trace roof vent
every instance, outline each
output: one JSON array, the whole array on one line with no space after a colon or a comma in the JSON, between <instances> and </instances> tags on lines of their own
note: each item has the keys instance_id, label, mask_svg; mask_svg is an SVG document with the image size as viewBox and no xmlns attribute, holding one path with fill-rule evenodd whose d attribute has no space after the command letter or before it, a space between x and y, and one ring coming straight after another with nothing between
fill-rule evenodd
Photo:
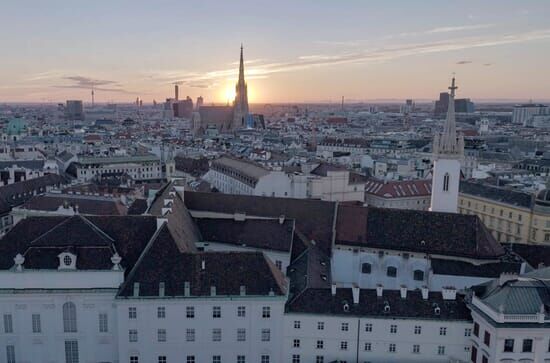
<instances>
[{"instance_id":1,"label":"roof vent","mask_svg":"<svg viewBox=\"0 0 550 363\"><path fill-rule=\"evenodd\" d=\"M23 264L25 260L25 259L22 255L18 253L13 260L14 260L15 266L16 271L21 272L23 269Z\"/></svg>"},{"instance_id":2,"label":"roof vent","mask_svg":"<svg viewBox=\"0 0 550 363\"><path fill-rule=\"evenodd\" d=\"M140 286L139 282L135 282L133 286L133 295L134 297L138 297L139 296Z\"/></svg>"},{"instance_id":3,"label":"roof vent","mask_svg":"<svg viewBox=\"0 0 550 363\"><path fill-rule=\"evenodd\" d=\"M337 287L335 283L332 283L331 286L331 295L334 296L336 295Z\"/></svg>"},{"instance_id":4,"label":"roof vent","mask_svg":"<svg viewBox=\"0 0 550 363\"><path fill-rule=\"evenodd\" d=\"M116 253L111 257L111 261L113 265L113 266L112 270L117 271L121 270L120 263L122 259L118 254L118 253L114 252Z\"/></svg>"},{"instance_id":5,"label":"roof vent","mask_svg":"<svg viewBox=\"0 0 550 363\"><path fill-rule=\"evenodd\" d=\"M376 293L378 298L382 297L383 293L383 285L379 284L377 284L376 289Z\"/></svg>"},{"instance_id":6,"label":"roof vent","mask_svg":"<svg viewBox=\"0 0 550 363\"><path fill-rule=\"evenodd\" d=\"M348 301L344 301L343 306L343 311L345 312L349 312L349 308L350 308L348 303L346 302Z\"/></svg>"},{"instance_id":7,"label":"roof vent","mask_svg":"<svg viewBox=\"0 0 550 363\"><path fill-rule=\"evenodd\" d=\"M352 289L353 302L355 305L359 304L360 290L359 286L355 284L353 284Z\"/></svg>"},{"instance_id":8,"label":"roof vent","mask_svg":"<svg viewBox=\"0 0 550 363\"><path fill-rule=\"evenodd\" d=\"M439 304L433 304L435 305L434 310L434 314L439 316L441 312L441 310L439 306L437 305Z\"/></svg>"},{"instance_id":9,"label":"roof vent","mask_svg":"<svg viewBox=\"0 0 550 363\"><path fill-rule=\"evenodd\" d=\"M443 287L442 290L442 296L444 300L456 300L456 288L452 287Z\"/></svg>"},{"instance_id":10,"label":"roof vent","mask_svg":"<svg viewBox=\"0 0 550 363\"><path fill-rule=\"evenodd\" d=\"M159 297L164 297L165 295L165 283L163 282L159 282L159 293L158 291Z\"/></svg>"},{"instance_id":11,"label":"roof vent","mask_svg":"<svg viewBox=\"0 0 550 363\"><path fill-rule=\"evenodd\" d=\"M206 265L205 267L205 262L204 258L201 262L201 270L203 270L204 272Z\"/></svg>"},{"instance_id":12,"label":"roof vent","mask_svg":"<svg viewBox=\"0 0 550 363\"><path fill-rule=\"evenodd\" d=\"M190 283L189 281L185 281L184 284L184 295L185 297L189 297L190 295Z\"/></svg>"},{"instance_id":13,"label":"roof vent","mask_svg":"<svg viewBox=\"0 0 550 363\"><path fill-rule=\"evenodd\" d=\"M400 296L402 299L406 299L407 297L407 287L405 285L401 285L400 288Z\"/></svg>"},{"instance_id":14,"label":"roof vent","mask_svg":"<svg viewBox=\"0 0 550 363\"><path fill-rule=\"evenodd\" d=\"M58 269L61 270L75 270L76 268L76 262L77 256L71 253L67 252L63 252L58 255L59 263L59 265Z\"/></svg>"},{"instance_id":15,"label":"roof vent","mask_svg":"<svg viewBox=\"0 0 550 363\"><path fill-rule=\"evenodd\" d=\"M384 313L389 313L390 311L390 306L388 301L385 301L384 304Z\"/></svg>"},{"instance_id":16,"label":"roof vent","mask_svg":"<svg viewBox=\"0 0 550 363\"><path fill-rule=\"evenodd\" d=\"M427 300L429 295L429 291L428 287L424 285L425 286L422 286L421 290L422 298L425 300Z\"/></svg>"},{"instance_id":17,"label":"roof vent","mask_svg":"<svg viewBox=\"0 0 550 363\"><path fill-rule=\"evenodd\" d=\"M246 294L246 287L243 285L241 285L240 288L240 296L245 296Z\"/></svg>"},{"instance_id":18,"label":"roof vent","mask_svg":"<svg viewBox=\"0 0 550 363\"><path fill-rule=\"evenodd\" d=\"M282 225L285 221L285 215L280 215L278 221L279 219L279 224L280 224Z\"/></svg>"},{"instance_id":19,"label":"roof vent","mask_svg":"<svg viewBox=\"0 0 550 363\"><path fill-rule=\"evenodd\" d=\"M211 286L210 291L210 295L212 296L216 296L216 288L215 286Z\"/></svg>"}]
</instances>

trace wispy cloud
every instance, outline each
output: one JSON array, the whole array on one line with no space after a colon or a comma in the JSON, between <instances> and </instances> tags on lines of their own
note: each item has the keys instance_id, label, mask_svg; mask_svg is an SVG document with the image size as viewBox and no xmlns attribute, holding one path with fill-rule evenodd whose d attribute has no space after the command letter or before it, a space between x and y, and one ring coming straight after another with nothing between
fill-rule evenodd
<instances>
[{"instance_id":1,"label":"wispy cloud","mask_svg":"<svg viewBox=\"0 0 550 363\"><path fill-rule=\"evenodd\" d=\"M455 63L458 65L462 65L474 63L472 61L468 60L462 60Z\"/></svg>"},{"instance_id":2,"label":"wispy cloud","mask_svg":"<svg viewBox=\"0 0 550 363\"><path fill-rule=\"evenodd\" d=\"M478 24L476 25L470 25L456 26L440 27L429 30L424 33L428 34L447 33L451 32L468 31L474 30L485 29L490 28L494 26L494 24Z\"/></svg>"},{"instance_id":3,"label":"wispy cloud","mask_svg":"<svg viewBox=\"0 0 550 363\"><path fill-rule=\"evenodd\" d=\"M123 88L117 81L109 80L95 79L88 77L75 75L73 76L66 76L62 77L62 80L71 81L71 84L56 85L52 87L59 88L86 89L92 89L100 91L110 92L125 93L131 93Z\"/></svg>"}]
</instances>

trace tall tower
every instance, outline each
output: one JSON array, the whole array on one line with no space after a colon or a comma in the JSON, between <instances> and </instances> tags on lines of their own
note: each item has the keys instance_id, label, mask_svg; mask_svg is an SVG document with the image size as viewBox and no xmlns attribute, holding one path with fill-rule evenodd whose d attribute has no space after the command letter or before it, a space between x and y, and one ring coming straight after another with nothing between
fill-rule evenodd
<instances>
[{"instance_id":1,"label":"tall tower","mask_svg":"<svg viewBox=\"0 0 550 363\"><path fill-rule=\"evenodd\" d=\"M247 92L247 85L244 78L244 68L243 51L243 47L241 43L240 56L239 74L238 81L236 87L235 98L233 106L233 121L232 128L235 129L245 127L246 123L246 119L249 113L248 97Z\"/></svg>"},{"instance_id":2,"label":"tall tower","mask_svg":"<svg viewBox=\"0 0 550 363\"><path fill-rule=\"evenodd\" d=\"M464 152L464 140L462 135L457 136L455 114L455 92L457 88L455 84L455 78L453 77L451 86L449 87L450 93L447 114L443 132L435 134L433 146L434 161L432 185L431 204L430 211L457 213L458 201L459 186L461 171L461 162Z\"/></svg>"}]
</instances>

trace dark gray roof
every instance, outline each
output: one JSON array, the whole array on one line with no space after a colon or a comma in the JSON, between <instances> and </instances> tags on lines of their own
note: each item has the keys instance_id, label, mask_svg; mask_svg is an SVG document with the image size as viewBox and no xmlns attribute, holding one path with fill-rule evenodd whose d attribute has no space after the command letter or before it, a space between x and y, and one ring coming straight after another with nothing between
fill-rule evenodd
<instances>
[{"instance_id":1,"label":"dark gray roof","mask_svg":"<svg viewBox=\"0 0 550 363\"><path fill-rule=\"evenodd\" d=\"M0 187L0 197L13 207L23 203L34 196L34 195L44 193L49 186L59 186L67 183L67 180L62 176L55 174L48 174L43 176L15 183Z\"/></svg>"},{"instance_id":2,"label":"dark gray roof","mask_svg":"<svg viewBox=\"0 0 550 363\"><path fill-rule=\"evenodd\" d=\"M0 161L0 169L2 169L9 168L13 166L22 167L27 169L38 170L42 170L44 166L45 161L43 160L14 160L12 161Z\"/></svg>"},{"instance_id":3,"label":"dark gray roof","mask_svg":"<svg viewBox=\"0 0 550 363\"><path fill-rule=\"evenodd\" d=\"M475 182L461 181L459 189L460 193L479 197L502 203L525 208L530 208L533 199L531 195L526 193L507 189L490 186Z\"/></svg>"},{"instance_id":4,"label":"dark gray roof","mask_svg":"<svg viewBox=\"0 0 550 363\"><path fill-rule=\"evenodd\" d=\"M498 278L501 273L519 273L521 269L521 262L502 262L488 263L477 265L462 261L443 259L431 259L431 267L434 273L435 274L459 276L469 276L493 278Z\"/></svg>"}]
</instances>

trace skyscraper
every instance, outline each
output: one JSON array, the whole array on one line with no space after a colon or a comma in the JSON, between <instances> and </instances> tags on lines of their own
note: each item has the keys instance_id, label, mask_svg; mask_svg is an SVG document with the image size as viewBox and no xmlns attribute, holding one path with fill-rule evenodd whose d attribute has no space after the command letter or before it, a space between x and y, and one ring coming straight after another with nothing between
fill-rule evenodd
<instances>
[{"instance_id":1,"label":"skyscraper","mask_svg":"<svg viewBox=\"0 0 550 363\"><path fill-rule=\"evenodd\" d=\"M69 120L84 120L83 100L68 100L66 101L65 114L65 118Z\"/></svg>"},{"instance_id":2,"label":"skyscraper","mask_svg":"<svg viewBox=\"0 0 550 363\"><path fill-rule=\"evenodd\" d=\"M247 85L244 78L244 69L243 50L243 46L241 45L239 73L238 81L236 85L236 93L234 102L233 107L234 105L233 122L232 129L242 128L246 126L246 122L249 112L248 98L247 91Z\"/></svg>"}]
</instances>

